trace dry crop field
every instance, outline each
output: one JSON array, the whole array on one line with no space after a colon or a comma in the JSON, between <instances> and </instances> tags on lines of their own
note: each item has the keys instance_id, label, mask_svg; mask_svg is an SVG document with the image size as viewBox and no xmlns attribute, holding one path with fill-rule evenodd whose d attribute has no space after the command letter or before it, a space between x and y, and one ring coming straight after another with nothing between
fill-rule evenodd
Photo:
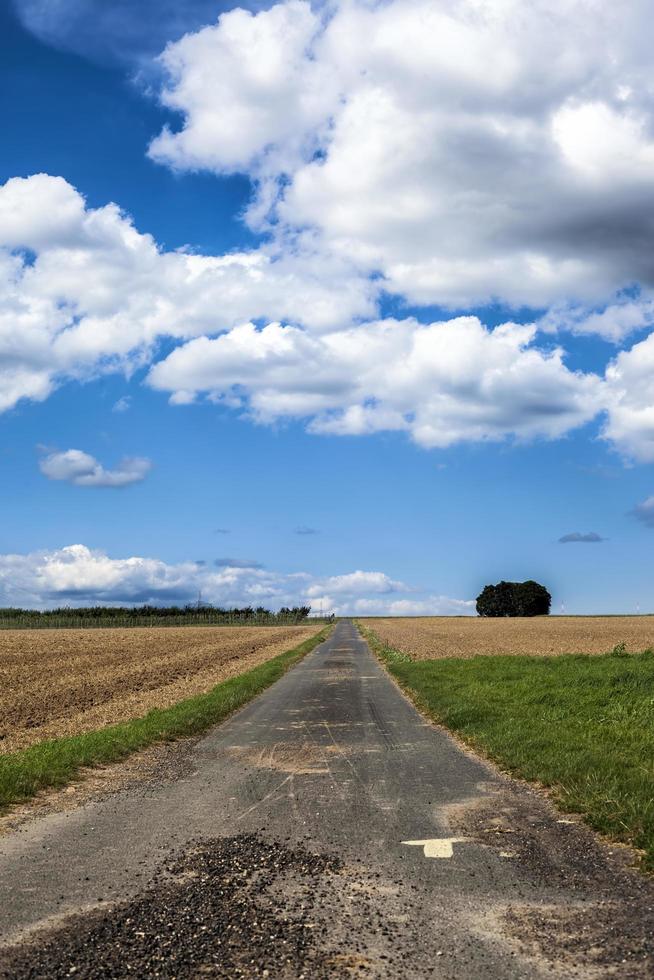
<instances>
[{"instance_id":1,"label":"dry crop field","mask_svg":"<svg viewBox=\"0 0 654 980\"><path fill-rule=\"evenodd\" d=\"M320 626L135 628L36 630L0 630L0 754L18 750L43 739L78 734L146 714L151 708L165 708L183 699L208 691L216 684L248 670L296 646L319 632Z\"/></svg>"},{"instance_id":2,"label":"dry crop field","mask_svg":"<svg viewBox=\"0 0 654 980\"><path fill-rule=\"evenodd\" d=\"M654 645L654 616L576 617L554 616L529 619L516 618L436 617L412 618L370 618L363 621L383 642L417 660L441 659L448 657L468 658L479 655L506 654L554 655L573 653L598 654L610 652L617 644L625 643L628 652L639 652Z\"/></svg>"}]
</instances>

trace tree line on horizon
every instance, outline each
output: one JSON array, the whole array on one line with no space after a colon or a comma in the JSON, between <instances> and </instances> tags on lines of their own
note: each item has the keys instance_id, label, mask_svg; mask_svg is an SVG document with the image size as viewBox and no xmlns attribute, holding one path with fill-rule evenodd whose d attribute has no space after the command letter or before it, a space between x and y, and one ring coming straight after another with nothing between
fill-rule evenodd
<instances>
[{"instance_id":1,"label":"tree line on horizon","mask_svg":"<svg viewBox=\"0 0 654 980\"><path fill-rule=\"evenodd\" d=\"M298 623L307 619L311 611L311 606L283 607L274 612L262 606L250 606L226 608L197 603L183 605L159 606L148 604L137 606L108 606L60 607L43 610L25 609L17 607L0 608L0 623L5 626L14 625L36 626L63 625L68 622L78 625L145 625L160 623L183 625L187 623L251 623L260 625Z\"/></svg>"}]
</instances>

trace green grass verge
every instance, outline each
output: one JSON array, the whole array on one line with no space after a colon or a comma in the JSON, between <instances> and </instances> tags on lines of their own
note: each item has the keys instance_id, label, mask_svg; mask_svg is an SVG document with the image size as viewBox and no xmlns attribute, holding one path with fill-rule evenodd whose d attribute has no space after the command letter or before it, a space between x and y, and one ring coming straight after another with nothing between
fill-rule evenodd
<instances>
[{"instance_id":1,"label":"green grass verge","mask_svg":"<svg viewBox=\"0 0 654 980\"><path fill-rule=\"evenodd\" d=\"M551 788L554 799L566 810L580 813L591 826L616 840L634 845L644 851L643 867L654 871L654 651L627 656L619 647L613 653L599 656L571 655L556 657L516 656L482 656L467 660L451 658L434 661L415 661L380 642L369 629L359 628L390 671L420 709L510 772Z\"/></svg>"},{"instance_id":2,"label":"green grass verge","mask_svg":"<svg viewBox=\"0 0 654 980\"><path fill-rule=\"evenodd\" d=\"M84 768L117 761L154 743L197 734L220 722L276 681L289 669L327 637L331 629L327 627L295 648L269 660L249 671L219 684L207 693L184 700L168 708L152 710L145 716L81 735L44 741L21 751L0 757L0 813L12 804L29 800L41 789L65 785Z\"/></svg>"}]
</instances>

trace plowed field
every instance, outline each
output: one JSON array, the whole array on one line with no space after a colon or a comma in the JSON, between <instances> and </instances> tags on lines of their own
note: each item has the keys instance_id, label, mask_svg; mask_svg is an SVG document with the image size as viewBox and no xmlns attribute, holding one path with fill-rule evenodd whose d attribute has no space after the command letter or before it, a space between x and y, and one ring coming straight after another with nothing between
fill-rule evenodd
<instances>
[{"instance_id":1,"label":"plowed field","mask_svg":"<svg viewBox=\"0 0 654 980\"><path fill-rule=\"evenodd\" d=\"M639 652L654 645L654 616L578 617L557 616L528 619L460 617L390 618L368 619L363 621L382 641L418 660L458 657L467 658L479 655L502 654L554 655L575 653L596 654L607 653L620 643L625 643L628 651Z\"/></svg>"},{"instance_id":2,"label":"plowed field","mask_svg":"<svg viewBox=\"0 0 654 980\"><path fill-rule=\"evenodd\" d=\"M217 683L244 672L273 657L296 646L319 631L317 626L285 626L277 627L206 627L57 630L0 630L0 753L10 752L46 738L77 734L142 715L153 708L165 708L187 697L208 691Z\"/></svg>"}]
</instances>

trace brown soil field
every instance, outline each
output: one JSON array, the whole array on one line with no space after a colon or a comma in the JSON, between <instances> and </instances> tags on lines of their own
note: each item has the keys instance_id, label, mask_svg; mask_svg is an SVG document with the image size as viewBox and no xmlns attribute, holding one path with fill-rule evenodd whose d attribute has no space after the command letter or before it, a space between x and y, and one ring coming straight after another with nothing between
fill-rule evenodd
<instances>
[{"instance_id":1,"label":"brown soil field","mask_svg":"<svg viewBox=\"0 0 654 980\"><path fill-rule=\"evenodd\" d=\"M630 652L638 652L654 645L654 616L575 617L553 616L532 618L427 617L423 618L370 618L363 621L383 642L417 660L451 657L468 658L479 655L504 654L556 655L577 653L592 654L606 653L622 642Z\"/></svg>"},{"instance_id":2,"label":"brown soil field","mask_svg":"<svg viewBox=\"0 0 654 980\"><path fill-rule=\"evenodd\" d=\"M153 708L164 708L186 698L210 690L215 684L248 670L296 646L320 631L318 626L275 626L267 627L206 627L103 629L0 630L0 754L15 751L46 738L77 734L143 715Z\"/></svg>"}]
</instances>

